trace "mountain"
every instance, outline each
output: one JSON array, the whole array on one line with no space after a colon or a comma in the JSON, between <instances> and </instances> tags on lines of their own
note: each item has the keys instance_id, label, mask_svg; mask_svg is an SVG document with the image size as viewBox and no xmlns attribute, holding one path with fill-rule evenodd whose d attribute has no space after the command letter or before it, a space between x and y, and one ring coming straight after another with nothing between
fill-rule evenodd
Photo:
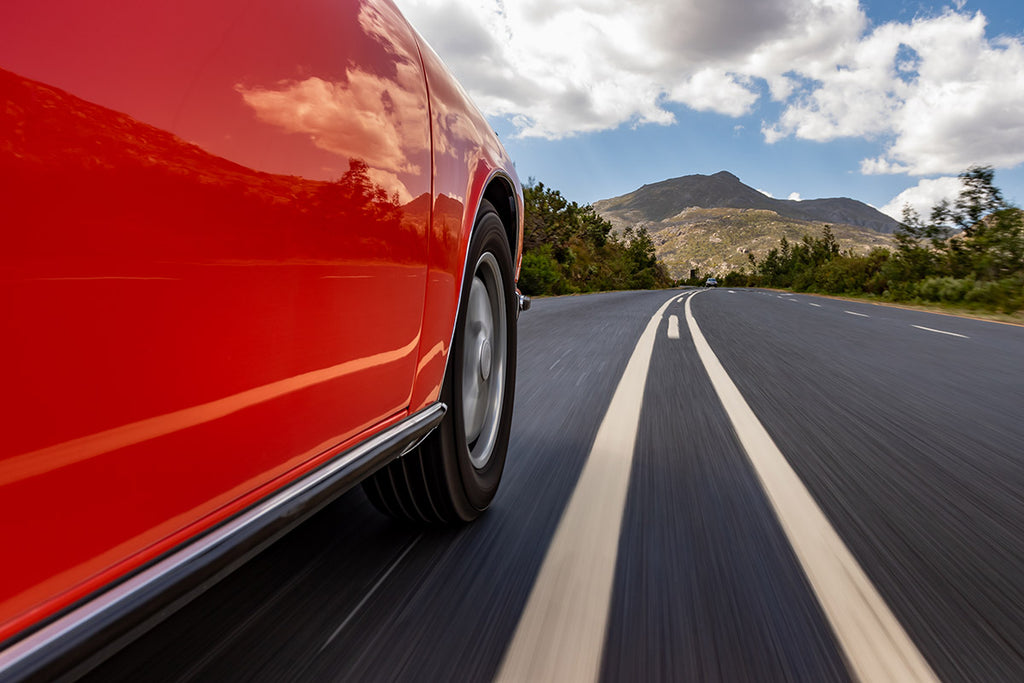
<instances>
[{"instance_id":1,"label":"mountain","mask_svg":"<svg viewBox=\"0 0 1024 683\"><path fill-rule=\"evenodd\" d=\"M676 215L686 209L694 207L707 209L722 208L767 210L793 220L851 225L890 235L898 227L898 222L863 202L847 198L835 198L804 200L782 200L770 197L740 181L738 177L724 170L713 175L690 175L646 185L631 193L614 198L595 202L594 207L600 214L615 223L614 217L629 224L656 223Z\"/></svg>"},{"instance_id":2,"label":"mountain","mask_svg":"<svg viewBox=\"0 0 1024 683\"><path fill-rule=\"evenodd\" d=\"M749 266L749 253L759 259L783 237L792 242L799 241L806 233L818 237L827 224L833 232L842 249L862 253L892 244L890 235L898 225L896 221L864 203L848 198L834 198L799 201L773 199L744 184L733 174L723 171L710 176L692 175L643 186L632 193L594 203L594 208L619 231L629 227L644 227L649 231L658 255L675 278L686 277L693 268L704 274L720 274Z\"/></svg>"},{"instance_id":3,"label":"mountain","mask_svg":"<svg viewBox=\"0 0 1024 683\"><path fill-rule=\"evenodd\" d=\"M657 256L668 268L671 276L677 279L689 276L689 270L695 269L704 275L723 275L732 270L749 269L749 253L760 259L784 237L791 243L799 242L805 234L820 238L825 225L830 227L841 249L863 254L876 247L887 247L891 245L890 236L859 227L839 224L795 220L782 217L772 211L757 209L731 209L725 208L705 209L693 208L661 223L648 225Z\"/></svg>"}]
</instances>

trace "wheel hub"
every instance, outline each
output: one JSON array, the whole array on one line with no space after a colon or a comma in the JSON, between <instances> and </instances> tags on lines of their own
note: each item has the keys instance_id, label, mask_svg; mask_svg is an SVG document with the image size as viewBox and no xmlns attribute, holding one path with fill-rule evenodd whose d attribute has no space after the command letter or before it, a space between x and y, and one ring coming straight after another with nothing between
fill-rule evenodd
<instances>
[{"instance_id":1,"label":"wheel hub","mask_svg":"<svg viewBox=\"0 0 1024 683\"><path fill-rule=\"evenodd\" d=\"M479 370L481 379L485 382L489 379L491 373L492 353L490 340L485 338L481 341L479 354L480 362Z\"/></svg>"}]
</instances>

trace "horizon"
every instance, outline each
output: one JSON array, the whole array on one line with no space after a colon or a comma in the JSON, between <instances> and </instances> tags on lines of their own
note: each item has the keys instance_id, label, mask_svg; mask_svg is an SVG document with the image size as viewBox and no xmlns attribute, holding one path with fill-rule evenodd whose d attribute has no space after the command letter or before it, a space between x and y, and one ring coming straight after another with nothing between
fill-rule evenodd
<instances>
[{"instance_id":1,"label":"horizon","mask_svg":"<svg viewBox=\"0 0 1024 683\"><path fill-rule=\"evenodd\" d=\"M645 0L626 6L558 0L506 4L499 0L396 0L401 9L454 72L501 138L524 182L532 177L582 205L617 197L662 180L726 170L772 198L800 200L841 197L859 200L898 220L904 202L925 214L941 198L956 199L959 175L973 165L991 165L1007 201L1020 206L1024 196L1024 6L1010 0L898 0L892 3L875 0L726 0L698 12L692 5Z\"/></svg>"}]
</instances>

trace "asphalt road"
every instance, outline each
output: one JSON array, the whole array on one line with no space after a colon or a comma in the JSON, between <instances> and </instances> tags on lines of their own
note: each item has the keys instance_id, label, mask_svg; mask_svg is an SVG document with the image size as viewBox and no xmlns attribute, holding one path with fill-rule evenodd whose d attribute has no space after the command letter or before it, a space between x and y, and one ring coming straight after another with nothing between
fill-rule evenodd
<instances>
[{"instance_id":1,"label":"asphalt road","mask_svg":"<svg viewBox=\"0 0 1024 683\"><path fill-rule=\"evenodd\" d=\"M421 530L380 517L359 490L352 491L91 674L93 680L491 681L500 671L551 547L564 546L571 557L610 567L610 590L575 597L608 618L594 659L600 680L844 681L854 677L853 650L842 633L843 612L829 613L819 588L835 578L807 568L777 510L792 497L769 495L693 341L680 291L605 294L540 300L520 320L518 385L511 442L504 480L493 507L474 524L459 529ZM726 373L927 665L941 681L1020 681L1024 673L1024 328L822 298L720 288L691 295L690 314ZM589 559L587 540L553 538L584 469L619 382L652 316L673 296L657 323L637 425L619 528L597 527L615 552Z\"/></svg>"}]
</instances>

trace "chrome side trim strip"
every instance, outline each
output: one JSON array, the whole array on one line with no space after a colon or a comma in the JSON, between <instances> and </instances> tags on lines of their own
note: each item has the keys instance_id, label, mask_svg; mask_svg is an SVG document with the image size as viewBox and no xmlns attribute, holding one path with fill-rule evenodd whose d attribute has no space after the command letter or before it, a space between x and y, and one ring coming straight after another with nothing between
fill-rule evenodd
<instances>
[{"instance_id":1,"label":"chrome side trim strip","mask_svg":"<svg viewBox=\"0 0 1024 683\"><path fill-rule=\"evenodd\" d=\"M0 681L79 677L184 605L348 489L403 453L410 445L418 443L440 423L448 407L439 401L345 452L234 517L176 549L117 584L81 602L42 627L0 650Z\"/></svg>"}]
</instances>

